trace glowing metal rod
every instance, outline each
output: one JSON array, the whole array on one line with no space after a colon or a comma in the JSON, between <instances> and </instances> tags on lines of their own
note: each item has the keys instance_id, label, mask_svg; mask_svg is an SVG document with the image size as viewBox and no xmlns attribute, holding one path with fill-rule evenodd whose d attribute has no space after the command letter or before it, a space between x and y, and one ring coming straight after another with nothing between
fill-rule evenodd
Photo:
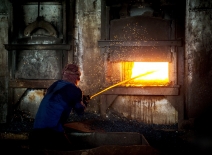
<instances>
[{"instance_id":1,"label":"glowing metal rod","mask_svg":"<svg viewBox=\"0 0 212 155\"><path fill-rule=\"evenodd\" d=\"M127 82L131 80L135 79L139 77L149 75L147 74L152 74L153 72L157 72L155 71L150 71L145 73L144 73L134 77L130 79L125 80L111 86L106 88L103 90L91 96L90 99L91 99L96 96L114 87Z\"/></svg>"}]
</instances>

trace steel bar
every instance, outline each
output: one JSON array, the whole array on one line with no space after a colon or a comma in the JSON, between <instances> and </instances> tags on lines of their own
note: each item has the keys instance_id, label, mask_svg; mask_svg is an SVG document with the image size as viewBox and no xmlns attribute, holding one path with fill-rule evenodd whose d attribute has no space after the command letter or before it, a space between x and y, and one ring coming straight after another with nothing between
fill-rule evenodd
<instances>
[{"instance_id":1,"label":"steel bar","mask_svg":"<svg viewBox=\"0 0 212 155\"><path fill-rule=\"evenodd\" d=\"M182 41L180 40L173 40L157 41L129 41L113 40L102 40L98 41L98 43L99 48L100 47L113 46L119 46L117 47L124 46L182 46Z\"/></svg>"},{"instance_id":2,"label":"steel bar","mask_svg":"<svg viewBox=\"0 0 212 155\"><path fill-rule=\"evenodd\" d=\"M91 96L90 98L92 98L110 89L117 86L127 82L131 80L135 79L142 76L146 76L146 75L154 73L156 71L149 71L151 72L147 72L134 77L120 82L111 86L110 86L103 90Z\"/></svg>"},{"instance_id":3,"label":"steel bar","mask_svg":"<svg viewBox=\"0 0 212 155\"><path fill-rule=\"evenodd\" d=\"M69 50L71 49L71 45L59 44L5 44L5 48L8 50Z\"/></svg>"}]
</instances>

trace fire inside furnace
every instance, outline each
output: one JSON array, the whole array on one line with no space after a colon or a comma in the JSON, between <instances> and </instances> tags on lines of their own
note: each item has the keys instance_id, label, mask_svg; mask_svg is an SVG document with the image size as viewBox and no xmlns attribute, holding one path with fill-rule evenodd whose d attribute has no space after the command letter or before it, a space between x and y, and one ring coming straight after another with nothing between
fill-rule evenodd
<instances>
[{"instance_id":1,"label":"fire inside furnace","mask_svg":"<svg viewBox=\"0 0 212 155\"><path fill-rule=\"evenodd\" d=\"M143 76L137 78L129 81L129 82L126 83L126 86L166 86L170 83L169 78L169 63L167 62L123 62L122 66L123 68L123 80L131 79L132 78L139 75L140 74L145 74L143 73L154 71L153 73Z\"/></svg>"}]
</instances>

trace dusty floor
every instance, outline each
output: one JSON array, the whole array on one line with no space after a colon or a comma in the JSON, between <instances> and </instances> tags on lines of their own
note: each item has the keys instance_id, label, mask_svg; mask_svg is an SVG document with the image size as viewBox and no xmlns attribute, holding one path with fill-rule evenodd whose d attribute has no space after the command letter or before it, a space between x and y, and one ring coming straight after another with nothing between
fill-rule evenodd
<instances>
[{"instance_id":1,"label":"dusty floor","mask_svg":"<svg viewBox=\"0 0 212 155\"><path fill-rule=\"evenodd\" d=\"M212 147L212 141L207 135L203 134L198 134L193 131L178 131L177 124L173 125L148 125L141 122L120 117L114 113L109 114L107 118L103 118L97 114L91 113L85 113L84 116L79 117L74 114L71 115L66 126L66 131L71 133L72 132L79 132L83 133L90 132L134 132L142 134L146 139L151 147L157 150L162 155L179 155L188 154L186 155L195 154L210 154ZM32 128L33 123L33 119L29 118L26 114L22 113L18 113L14 118L11 123L7 124L0 124L0 133L28 133ZM17 146L12 144L9 140L1 140L0 146L2 150L8 151L12 149L16 152L15 149L23 151L27 149L27 144L19 146L20 141L17 142ZM27 143L27 141L22 141L23 143Z\"/></svg>"}]
</instances>

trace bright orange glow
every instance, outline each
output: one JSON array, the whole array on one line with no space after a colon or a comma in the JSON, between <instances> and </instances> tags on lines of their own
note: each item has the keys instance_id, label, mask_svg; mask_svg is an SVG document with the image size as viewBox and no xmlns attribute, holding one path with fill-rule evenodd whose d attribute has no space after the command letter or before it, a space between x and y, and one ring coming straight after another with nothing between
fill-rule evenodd
<instances>
[{"instance_id":1,"label":"bright orange glow","mask_svg":"<svg viewBox=\"0 0 212 155\"><path fill-rule=\"evenodd\" d=\"M132 74L131 78L132 78L138 75L149 71L154 71L152 70L156 71L155 73L148 75L147 75L143 77L137 78L137 80L146 79L146 80L155 79L162 79L164 80L168 79L168 63L166 62L134 62L134 66L132 70Z\"/></svg>"},{"instance_id":2,"label":"bright orange glow","mask_svg":"<svg viewBox=\"0 0 212 155\"><path fill-rule=\"evenodd\" d=\"M168 68L169 64L168 62L136 62L132 63L131 61L132 65L131 76L130 78L132 78L139 75L140 74L147 73L145 72L156 71L151 74L144 76L142 76L133 80L131 80L128 84L128 85L139 86L164 86L169 84L169 72L168 74L169 66ZM127 63L126 61L125 63Z\"/></svg>"}]
</instances>

